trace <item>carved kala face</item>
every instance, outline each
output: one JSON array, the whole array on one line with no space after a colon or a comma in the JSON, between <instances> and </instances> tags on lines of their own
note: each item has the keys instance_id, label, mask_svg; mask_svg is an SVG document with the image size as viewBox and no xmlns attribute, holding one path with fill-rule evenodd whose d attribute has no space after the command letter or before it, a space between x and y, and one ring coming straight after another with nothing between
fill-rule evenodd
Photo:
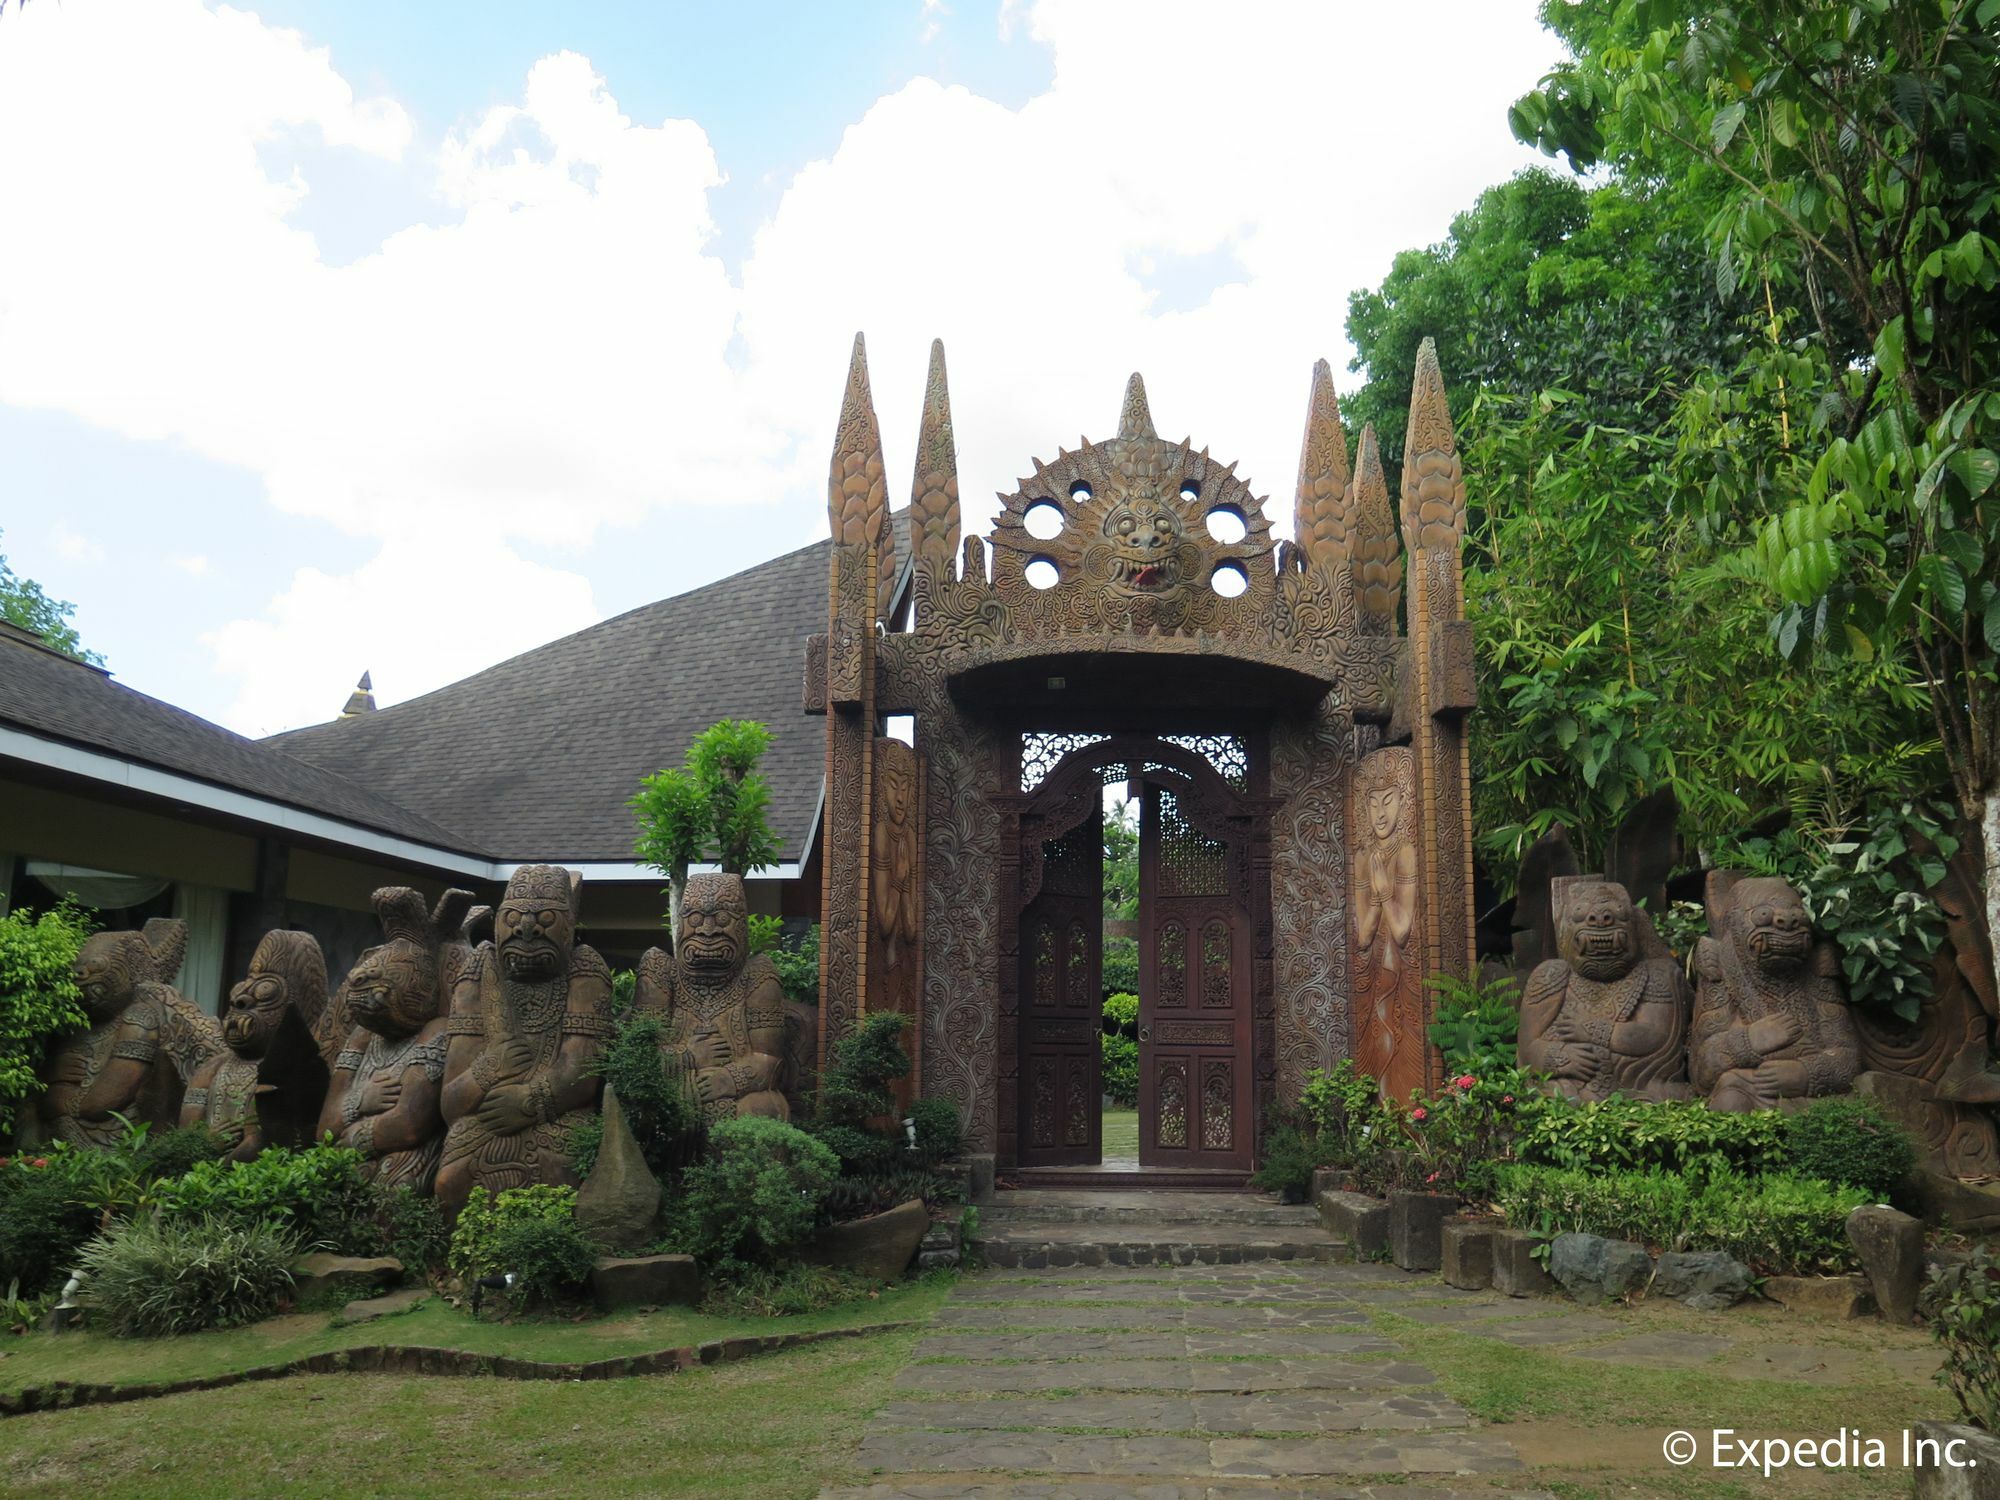
<instances>
[{"instance_id":1,"label":"carved kala face","mask_svg":"<svg viewBox=\"0 0 2000 1500\"><path fill-rule=\"evenodd\" d=\"M518 980L537 981L552 979L564 971L574 941L575 923L567 901L509 896L498 908L495 918L495 939L498 955L507 975Z\"/></svg>"},{"instance_id":2,"label":"carved kala face","mask_svg":"<svg viewBox=\"0 0 2000 1500\"><path fill-rule=\"evenodd\" d=\"M261 1058L267 1052L289 1002L287 981L277 973L253 972L230 991L222 1026L224 1042L239 1056L247 1059Z\"/></svg>"},{"instance_id":3,"label":"carved kala face","mask_svg":"<svg viewBox=\"0 0 2000 1500\"><path fill-rule=\"evenodd\" d=\"M1767 972L1786 973L1801 968L1809 951L1811 938L1810 921L1799 894L1784 879L1760 877L1740 881L1732 892L1729 924L1732 938L1745 958Z\"/></svg>"},{"instance_id":4,"label":"carved kala face","mask_svg":"<svg viewBox=\"0 0 2000 1500\"><path fill-rule=\"evenodd\" d=\"M1112 555L1108 581L1112 587L1135 593L1160 593L1177 586L1183 575L1182 545L1188 540L1179 512L1161 496L1143 495L1114 504L1106 516L1101 530Z\"/></svg>"},{"instance_id":5,"label":"carved kala face","mask_svg":"<svg viewBox=\"0 0 2000 1500\"><path fill-rule=\"evenodd\" d=\"M135 934L105 932L93 934L84 942L73 965L73 974L80 991L83 1009L93 1024L102 1024L118 1016L132 1000L135 977L132 961L131 942L137 940Z\"/></svg>"},{"instance_id":6,"label":"carved kala face","mask_svg":"<svg viewBox=\"0 0 2000 1500\"><path fill-rule=\"evenodd\" d=\"M1370 826L1377 840L1387 841L1394 835L1401 817L1402 789L1392 784L1378 787L1370 791L1367 800L1367 812Z\"/></svg>"},{"instance_id":7,"label":"carved kala face","mask_svg":"<svg viewBox=\"0 0 2000 1500\"><path fill-rule=\"evenodd\" d=\"M399 939L366 951L350 973L347 984L349 1010L357 1024L378 1035L396 1040L413 1034L437 1015L435 970L427 952L411 941Z\"/></svg>"},{"instance_id":8,"label":"carved kala face","mask_svg":"<svg viewBox=\"0 0 2000 1500\"><path fill-rule=\"evenodd\" d=\"M1627 892L1617 883L1600 882L1570 887L1558 940L1563 957L1584 977L1604 981L1620 978L1630 971L1638 957L1636 914Z\"/></svg>"},{"instance_id":9,"label":"carved kala face","mask_svg":"<svg viewBox=\"0 0 2000 1500\"><path fill-rule=\"evenodd\" d=\"M740 967L748 952L747 904L740 878L733 875L703 875L690 878L683 898L680 929L676 939L683 964L692 973L703 977L726 978Z\"/></svg>"}]
</instances>

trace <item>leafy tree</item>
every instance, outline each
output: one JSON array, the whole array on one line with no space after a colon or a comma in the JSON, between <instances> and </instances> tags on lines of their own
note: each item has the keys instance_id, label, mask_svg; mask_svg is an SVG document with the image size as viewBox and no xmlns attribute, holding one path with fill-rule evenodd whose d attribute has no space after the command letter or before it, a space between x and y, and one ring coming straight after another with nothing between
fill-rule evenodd
<instances>
[{"instance_id":1,"label":"leafy tree","mask_svg":"<svg viewBox=\"0 0 2000 1500\"><path fill-rule=\"evenodd\" d=\"M103 656L83 649L79 635L69 622L76 608L69 602L50 598L37 583L14 573L4 555L0 555L0 619L34 635L51 648L95 665L103 665Z\"/></svg>"},{"instance_id":2,"label":"leafy tree","mask_svg":"<svg viewBox=\"0 0 2000 1500\"><path fill-rule=\"evenodd\" d=\"M1960 809L1985 835L1988 930L2000 931L2000 434L2000 242L1994 238L1995 185L2000 170L2000 0L1862 0L1840 5L1779 0L1625 0L1606 6L1547 5L1543 15L1575 55L1514 107L1516 132L1584 168L1604 161L1628 171L1697 163L1727 180L1707 227L1720 289L1756 282L1791 290L1800 315L1773 331L1772 348L1713 381L1722 390L1761 379L1774 397L1787 450L1771 469L1752 559L1780 597L1770 627L1781 653L1799 663L1818 653L1909 654L1923 683Z\"/></svg>"},{"instance_id":3,"label":"leafy tree","mask_svg":"<svg viewBox=\"0 0 2000 1500\"><path fill-rule=\"evenodd\" d=\"M0 1128L6 1127L18 1105L42 1090L35 1074L49 1038L86 1024L79 990L73 976L74 959L93 926L80 909L66 902L37 915L18 909L0 918Z\"/></svg>"},{"instance_id":4,"label":"leafy tree","mask_svg":"<svg viewBox=\"0 0 2000 1500\"><path fill-rule=\"evenodd\" d=\"M641 790L629 800L639 824L635 856L668 877L669 925L677 930L681 899L690 865L701 859L714 857L725 872L745 874L776 862L781 846L768 821L769 787L756 769L772 738L767 727L757 721L722 720L700 733L690 745L682 768L662 770L641 780Z\"/></svg>"}]
</instances>

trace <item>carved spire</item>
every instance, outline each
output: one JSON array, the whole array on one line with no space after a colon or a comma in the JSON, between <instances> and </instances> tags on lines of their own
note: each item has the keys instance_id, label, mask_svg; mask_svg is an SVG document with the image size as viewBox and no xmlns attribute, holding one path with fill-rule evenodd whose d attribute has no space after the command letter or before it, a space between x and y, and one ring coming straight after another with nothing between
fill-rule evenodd
<instances>
[{"instance_id":1,"label":"carved spire","mask_svg":"<svg viewBox=\"0 0 2000 1500\"><path fill-rule=\"evenodd\" d=\"M1347 558L1352 571L1360 622L1366 634L1393 634L1403 583L1398 555L1399 550L1377 438L1371 425L1365 426L1359 440L1356 467L1344 509L1351 523Z\"/></svg>"},{"instance_id":2,"label":"carved spire","mask_svg":"<svg viewBox=\"0 0 2000 1500\"><path fill-rule=\"evenodd\" d=\"M1122 439L1153 439L1157 437L1150 411L1142 376L1135 371L1128 380L1119 419L1118 437Z\"/></svg>"},{"instance_id":3,"label":"carved spire","mask_svg":"<svg viewBox=\"0 0 2000 1500\"><path fill-rule=\"evenodd\" d=\"M1402 501L1402 523L1405 545L1413 550L1438 547L1456 548L1466 529L1463 477L1434 341L1426 337L1418 352L1405 441Z\"/></svg>"},{"instance_id":4,"label":"carved spire","mask_svg":"<svg viewBox=\"0 0 2000 1500\"><path fill-rule=\"evenodd\" d=\"M372 680L370 672L364 671L341 711L340 718L359 716L377 711L377 707L372 690Z\"/></svg>"},{"instance_id":5,"label":"carved spire","mask_svg":"<svg viewBox=\"0 0 2000 1500\"><path fill-rule=\"evenodd\" d=\"M944 348L940 339L933 341L918 440L911 499L911 539L919 569L931 575L949 575L958 548L960 524L959 490Z\"/></svg>"},{"instance_id":6,"label":"carved spire","mask_svg":"<svg viewBox=\"0 0 2000 1500\"><path fill-rule=\"evenodd\" d=\"M887 514L887 490L879 430L872 403L863 336L857 332L831 463L828 498L831 531L836 544L879 543L884 533Z\"/></svg>"},{"instance_id":7,"label":"carved spire","mask_svg":"<svg viewBox=\"0 0 2000 1500\"><path fill-rule=\"evenodd\" d=\"M1294 536L1308 566L1332 569L1348 556L1352 521L1347 511L1348 453L1329 364L1322 358L1313 367L1307 422L1303 439L1295 503Z\"/></svg>"}]
</instances>

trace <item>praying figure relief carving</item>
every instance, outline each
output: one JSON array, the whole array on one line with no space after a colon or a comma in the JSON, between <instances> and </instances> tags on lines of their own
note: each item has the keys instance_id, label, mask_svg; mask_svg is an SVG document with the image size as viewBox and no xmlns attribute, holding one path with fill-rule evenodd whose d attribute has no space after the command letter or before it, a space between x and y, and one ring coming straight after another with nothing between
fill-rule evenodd
<instances>
[{"instance_id":1,"label":"praying figure relief carving","mask_svg":"<svg viewBox=\"0 0 2000 1500\"><path fill-rule=\"evenodd\" d=\"M266 932L254 952L245 978L231 989L221 1026L225 1049L204 1063L190 1078L179 1119L183 1126L202 1124L231 1142L231 1160L250 1161L267 1145L302 1146L311 1142L328 1086L328 1069L318 1050L307 1018L321 1015L328 999L325 962L317 940L303 931Z\"/></svg>"},{"instance_id":2,"label":"praying figure relief carving","mask_svg":"<svg viewBox=\"0 0 2000 1500\"><path fill-rule=\"evenodd\" d=\"M444 1013L450 984L469 956L462 945L452 941L454 928L472 902L471 892L450 889L430 911L419 891L404 887L386 887L373 892L373 901L387 941L363 953L342 987L341 1011L353 1024L340 1043L319 1129L364 1156L367 1174L379 1184L431 1193L443 1143L442 1087L449 1041Z\"/></svg>"},{"instance_id":3,"label":"praying figure relief carving","mask_svg":"<svg viewBox=\"0 0 2000 1500\"><path fill-rule=\"evenodd\" d=\"M1844 1092L1858 1071L1858 1037L1839 985L1837 961L1829 945L1815 945L1808 915L1798 892L1782 879L1712 872L1707 885L1709 932L1697 947L1698 990L1690 1042L1690 1071L1693 1083L1714 1108L1735 1111L1775 1107L1783 1100Z\"/></svg>"},{"instance_id":4,"label":"praying figure relief carving","mask_svg":"<svg viewBox=\"0 0 2000 1500\"><path fill-rule=\"evenodd\" d=\"M673 956L653 947L642 956L637 977L636 1009L663 1022L662 1052L670 1074L677 1071L694 1093L704 1116L711 1121L755 1115L789 1121L791 1109L780 1086L787 1050L785 997L770 957L749 954L747 901L741 876L708 872L687 878Z\"/></svg>"},{"instance_id":5,"label":"praying figure relief carving","mask_svg":"<svg viewBox=\"0 0 2000 1500\"><path fill-rule=\"evenodd\" d=\"M1557 1092L1577 1101L1600 1100L1619 1093L1651 1099L1686 1097L1684 1041L1688 1006L1680 968L1670 956L1646 957L1640 916L1623 885L1589 877L1560 877L1552 883L1551 902L1559 956L1540 963L1531 974L1522 998L1519 1049L1521 1065L1549 1074Z\"/></svg>"},{"instance_id":6,"label":"praying figure relief carving","mask_svg":"<svg viewBox=\"0 0 2000 1500\"><path fill-rule=\"evenodd\" d=\"M893 1010L907 1018L903 1044L915 1054L921 1043L920 1000L922 978L920 968L921 898L918 875L917 759L913 748L899 740L885 737L876 739L870 874L871 948L869 958L867 1010ZM914 1070L897 1084L898 1101L906 1105L920 1086L920 1074Z\"/></svg>"},{"instance_id":7,"label":"praying figure relief carving","mask_svg":"<svg viewBox=\"0 0 2000 1500\"><path fill-rule=\"evenodd\" d=\"M187 925L176 919L154 918L141 931L99 932L85 939L73 969L87 1020L86 1028L53 1044L39 1074L46 1090L35 1105L35 1123L42 1138L101 1148L116 1144L130 1123L165 1127L177 1121L186 1080L224 1049L219 1026L172 988L188 946Z\"/></svg>"},{"instance_id":8,"label":"praying figure relief carving","mask_svg":"<svg viewBox=\"0 0 2000 1500\"><path fill-rule=\"evenodd\" d=\"M1424 1084L1426 1037L1422 974L1416 939L1418 900L1418 856L1415 841L1414 757L1407 746L1374 750L1357 764L1351 789L1350 840L1354 852L1352 902L1354 928L1352 1050L1357 1066L1378 1081L1386 1097L1404 1098Z\"/></svg>"},{"instance_id":9,"label":"praying figure relief carving","mask_svg":"<svg viewBox=\"0 0 2000 1500\"><path fill-rule=\"evenodd\" d=\"M611 1029L609 968L591 947L577 942L580 876L555 866L529 865L518 868L492 918L493 937L473 953L452 989L441 1109L447 1128L435 1193L448 1214L455 1216L475 1185L493 1192L532 1184L577 1185L570 1149L572 1132L592 1116L600 1082L590 1069Z\"/></svg>"}]
</instances>

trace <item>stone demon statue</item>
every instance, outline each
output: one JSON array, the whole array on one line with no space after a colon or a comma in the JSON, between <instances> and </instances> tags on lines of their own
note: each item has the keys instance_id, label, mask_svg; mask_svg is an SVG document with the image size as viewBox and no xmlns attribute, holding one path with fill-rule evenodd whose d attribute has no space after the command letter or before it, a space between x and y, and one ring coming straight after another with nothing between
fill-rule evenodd
<instances>
[{"instance_id":1,"label":"stone demon statue","mask_svg":"<svg viewBox=\"0 0 2000 1500\"><path fill-rule=\"evenodd\" d=\"M1670 956L1646 957L1641 919L1623 885L1600 879L1572 877L1555 881L1552 904L1559 956L1542 962L1532 971L1522 999L1519 1051L1521 1065L1550 1074L1559 1093L1583 1102L1621 1094L1652 1099L1685 1097L1687 998L1680 968Z\"/></svg>"},{"instance_id":2,"label":"stone demon statue","mask_svg":"<svg viewBox=\"0 0 2000 1500\"><path fill-rule=\"evenodd\" d=\"M1698 990L1690 1044L1690 1074L1713 1108L1736 1111L1775 1107L1782 1100L1847 1091L1858 1071L1858 1040L1854 1024L1839 987L1836 962L1830 947L1814 944L1808 915L1798 892L1782 879L1715 872L1708 877L1707 902L1710 934L1697 947Z\"/></svg>"},{"instance_id":3,"label":"stone demon statue","mask_svg":"<svg viewBox=\"0 0 2000 1500\"><path fill-rule=\"evenodd\" d=\"M683 896L674 956L652 948L641 957L636 995L637 1009L663 1021L663 1053L668 1069L687 1080L708 1120L755 1114L787 1121L791 1113L780 1083L786 1052L786 1006L781 984L769 956L749 954L747 903L741 878L733 874L702 874L689 877Z\"/></svg>"},{"instance_id":4,"label":"stone demon statue","mask_svg":"<svg viewBox=\"0 0 2000 1500\"><path fill-rule=\"evenodd\" d=\"M600 1083L590 1068L611 1028L609 968L594 950L575 941L578 923L577 877L556 866L521 866L493 916L493 939L478 946L452 989L442 1105L447 1131L435 1191L447 1213L455 1216L475 1185L494 1192L535 1183L576 1184L570 1151L571 1132L592 1115Z\"/></svg>"},{"instance_id":5,"label":"stone demon statue","mask_svg":"<svg viewBox=\"0 0 2000 1500\"><path fill-rule=\"evenodd\" d=\"M254 952L247 976L230 991L221 1032L227 1050L211 1058L190 1078L179 1121L184 1125L202 1124L231 1140L233 1160L251 1160L268 1144L302 1146L311 1142L328 1085L328 1072L310 1030L310 1019L321 1014L328 1000L324 959L317 941L308 933L282 930L266 933Z\"/></svg>"},{"instance_id":6,"label":"stone demon statue","mask_svg":"<svg viewBox=\"0 0 2000 1500\"><path fill-rule=\"evenodd\" d=\"M99 932L86 939L73 966L87 1020L86 1028L54 1044L40 1072L46 1091L37 1102L34 1121L42 1138L106 1148L119 1140L127 1126L120 1120L166 1126L177 1121L185 1081L223 1049L219 1027L171 987L186 952L187 925L175 919L155 918L141 931Z\"/></svg>"},{"instance_id":7,"label":"stone demon statue","mask_svg":"<svg viewBox=\"0 0 2000 1500\"><path fill-rule=\"evenodd\" d=\"M340 1041L319 1130L333 1133L341 1145L360 1151L375 1182L430 1193L443 1143L442 1091L448 1047L444 1009L449 988L467 962L466 948L452 939L473 895L453 888L429 911L420 892L406 887L384 887L372 895L387 941L364 952L341 988L340 1011L352 1027Z\"/></svg>"}]
</instances>

